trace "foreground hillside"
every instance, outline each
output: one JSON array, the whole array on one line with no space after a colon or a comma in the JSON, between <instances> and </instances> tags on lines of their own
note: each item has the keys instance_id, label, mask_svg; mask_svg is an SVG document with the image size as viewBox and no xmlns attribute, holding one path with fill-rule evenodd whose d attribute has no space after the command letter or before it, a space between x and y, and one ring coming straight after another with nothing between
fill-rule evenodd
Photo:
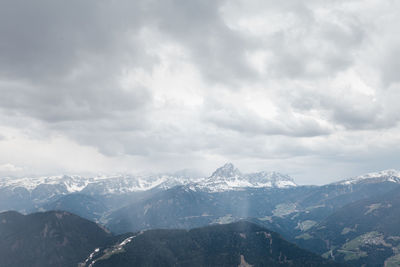
<instances>
[{"instance_id":1,"label":"foreground hillside","mask_svg":"<svg viewBox=\"0 0 400 267\"><path fill-rule=\"evenodd\" d=\"M59 211L53 211L26 215L22 215L16 212L8 212L0 213L0 267L29 266L48 267L59 266L185 266L339 266L338 264L302 249L293 244L286 241L277 234L249 222L239 222L231 224L212 226L190 230L152 230L141 232L114 236L98 225L71 213Z\"/></svg>"},{"instance_id":2,"label":"foreground hillside","mask_svg":"<svg viewBox=\"0 0 400 267\"><path fill-rule=\"evenodd\" d=\"M277 234L249 222L238 222L230 224L211 226L189 230L151 230L133 235L125 240L122 245L111 247L98 252L92 260L92 266L175 266L296 266L339 266L339 265L302 249L284 240Z\"/></svg>"},{"instance_id":3,"label":"foreground hillside","mask_svg":"<svg viewBox=\"0 0 400 267\"><path fill-rule=\"evenodd\" d=\"M26 215L22 215L16 212L8 212L0 213L0 266L29 266L33 267L56 266L76 266L76 263L83 259L92 251L94 247L103 246L112 240L112 236L107 230L92 222L70 213L58 211L51 211L53 212L37 213Z\"/></svg>"}]
</instances>

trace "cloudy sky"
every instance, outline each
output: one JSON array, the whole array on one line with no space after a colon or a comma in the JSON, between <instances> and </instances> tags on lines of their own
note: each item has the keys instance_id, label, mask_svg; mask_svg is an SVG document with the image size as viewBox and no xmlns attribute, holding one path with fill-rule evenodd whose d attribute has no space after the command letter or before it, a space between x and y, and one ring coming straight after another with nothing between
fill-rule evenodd
<instances>
[{"instance_id":1,"label":"cloudy sky","mask_svg":"<svg viewBox=\"0 0 400 267\"><path fill-rule=\"evenodd\" d=\"M393 0L276 1L256 0L219 1L213 0L101 0L39 1L0 0L0 176L68 174L161 172L188 168L201 170L206 174L225 162L232 162L243 171L273 170L291 174L299 184L320 184L367 172L400 167L400 27L400 2Z\"/></svg>"}]
</instances>

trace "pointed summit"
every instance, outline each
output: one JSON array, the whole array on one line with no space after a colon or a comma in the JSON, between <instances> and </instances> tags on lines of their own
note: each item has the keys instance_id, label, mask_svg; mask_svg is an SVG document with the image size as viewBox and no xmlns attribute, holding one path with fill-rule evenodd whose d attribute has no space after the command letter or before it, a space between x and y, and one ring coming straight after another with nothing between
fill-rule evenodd
<instances>
[{"instance_id":1,"label":"pointed summit","mask_svg":"<svg viewBox=\"0 0 400 267\"><path fill-rule=\"evenodd\" d=\"M209 177L196 183L197 188L198 188L212 192L220 192L232 190L241 190L245 188L286 188L296 186L293 180L290 176L282 174L275 172L264 172L252 173L248 174L242 173L231 163L227 163L219 168Z\"/></svg>"},{"instance_id":2,"label":"pointed summit","mask_svg":"<svg viewBox=\"0 0 400 267\"><path fill-rule=\"evenodd\" d=\"M226 163L226 164L216 170L211 176L212 177L226 177L226 178L230 177L234 177L241 176L241 174L239 170L231 163Z\"/></svg>"}]
</instances>

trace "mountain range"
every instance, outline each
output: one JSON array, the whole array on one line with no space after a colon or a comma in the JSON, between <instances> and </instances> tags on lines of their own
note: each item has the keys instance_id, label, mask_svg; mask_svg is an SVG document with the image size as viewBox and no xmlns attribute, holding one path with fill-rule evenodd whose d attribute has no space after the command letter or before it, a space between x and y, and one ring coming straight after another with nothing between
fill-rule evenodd
<instances>
[{"instance_id":1,"label":"mountain range","mask_svg":"<svg viewBox=\"0 0 400 267\"><path fill-rule=\"evenodd\" d=\"M0 189L14 189L25 190L33 195L33 200L42 200L45 194L44 189L52 190L52 194L86 193L87 194L121 194L135 192L145 191L157 188L166 189L179 185L188 185L213 191L233 190L242 188L253 187L271 187L284 188L296 185L291 177L277 172L269 172L263 171L255 173L243 174L230 163L228 163L219 168L209 177L200 178L188 176L186 172L178 172L174 174L165 174L142 176L98 176L94 177L72 176L63 175L61 176L39 177L31 177L19 178L7 177L0 179Z\"/></svg>"},{"instance_id":2,"label":"mountain range","mask_svg":"<svg viewBox=\"0 0 400 267\"><path fill-rule=\"evenodd\" d=\"M297 185L290 176L274 172L242 173L229 162L215 171L208 177L190 177L184 173L146 176L91 177L68 176L10 179L0 179L0 210L15 210L24 214L41 211L61 210L76 214L106 227L116 236L156 229L182 229L187 232L194 228L202 228L210 225L227 224L245 220L265 229L279 233L286 240L331 260L352 266L400 266L399 246L400 234L396 232L400 219L397 209L400 205L400 173L394 170L390 170L366 174L321 186ZM168 246L161 249L169 251Z\"/></svg>"}]
</instances>

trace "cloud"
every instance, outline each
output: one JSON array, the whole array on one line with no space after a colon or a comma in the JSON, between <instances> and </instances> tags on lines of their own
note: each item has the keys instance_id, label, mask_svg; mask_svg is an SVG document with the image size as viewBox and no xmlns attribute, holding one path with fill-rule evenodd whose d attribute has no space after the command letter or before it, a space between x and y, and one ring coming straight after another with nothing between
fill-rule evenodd
<instances>
[{"instance_id":1,"label":"cloud","mask_svg":"<svg viewBox=\"0 0 400 267\"><path fill-rule=\"evenodd\" d=\"M15 165L8 163L4 163L6 164L1 164L0 167L0 173L14 173L21 172L22 170L22 168L14 166Z\"/></svg>"},{"instance_id":2,"label":"cloud","mask_svg":"<svg viewBox=\"0 0 400 267\"><path fill-rule=\"evenodd\" d=\"M398 50L399 39L396 26L399 22L397 3L370 1L297 1L284 2L252 0L248 1L177 0L157 1L148 0L130 1L70 1L66 3L47 0L31 2L5 0L0 6L0 161L22 168L23 173L143 171L148 170L169 171L200 166L210 173L219 163L234 161L243 169L273 169L296 174L305 181L324 179L346 174L336 169L348 168L350 173L376 168L397 167L393 155L400 149L396 146L400 115L399 104ZM78 162L74 155L80 155Z\"/></svg>"},{"instance_id":3,"label":"cloud","mask_svg":"<svg viewBox=\"0 0 400 267\"><path fill-rule=\"evenodd\" d=\"M257 37L258 42L255 48L259 51L264 51L267 56L265 60L263 76L271 78L291 79L306 78L314 78L331 76L352 66L355 60L354 53L363 45L366 33L363 26L356 16L350 12L343 12L343 4L339 2L331 3L324 5L316 1L292 1L288 3L278 3L271 1L236 1L227 5L227 9L236 15L228 21L231 27L241 32L251 33L252 38Z\"/></svg>"},{"instance_id":4,"label":"cloud","mask_svg":"<svg viewBox=\"0 0 400 267\"><path fill-rule=\"evenodd\" d=\"M330 134L332 130L329 125L310 116L299 113L295 113L290 110L279 110L277 116L267 116L270 114L259 114L244 107L239 108L235 105L225 105L228 103L220 103L213 101L212 103L208 103L204 110L205 116L205 120L222 129L232 130L240 133L244 133L269 136L274 135L279 135L295 137L310 137Z\"/></svg>"}]
</instances>

